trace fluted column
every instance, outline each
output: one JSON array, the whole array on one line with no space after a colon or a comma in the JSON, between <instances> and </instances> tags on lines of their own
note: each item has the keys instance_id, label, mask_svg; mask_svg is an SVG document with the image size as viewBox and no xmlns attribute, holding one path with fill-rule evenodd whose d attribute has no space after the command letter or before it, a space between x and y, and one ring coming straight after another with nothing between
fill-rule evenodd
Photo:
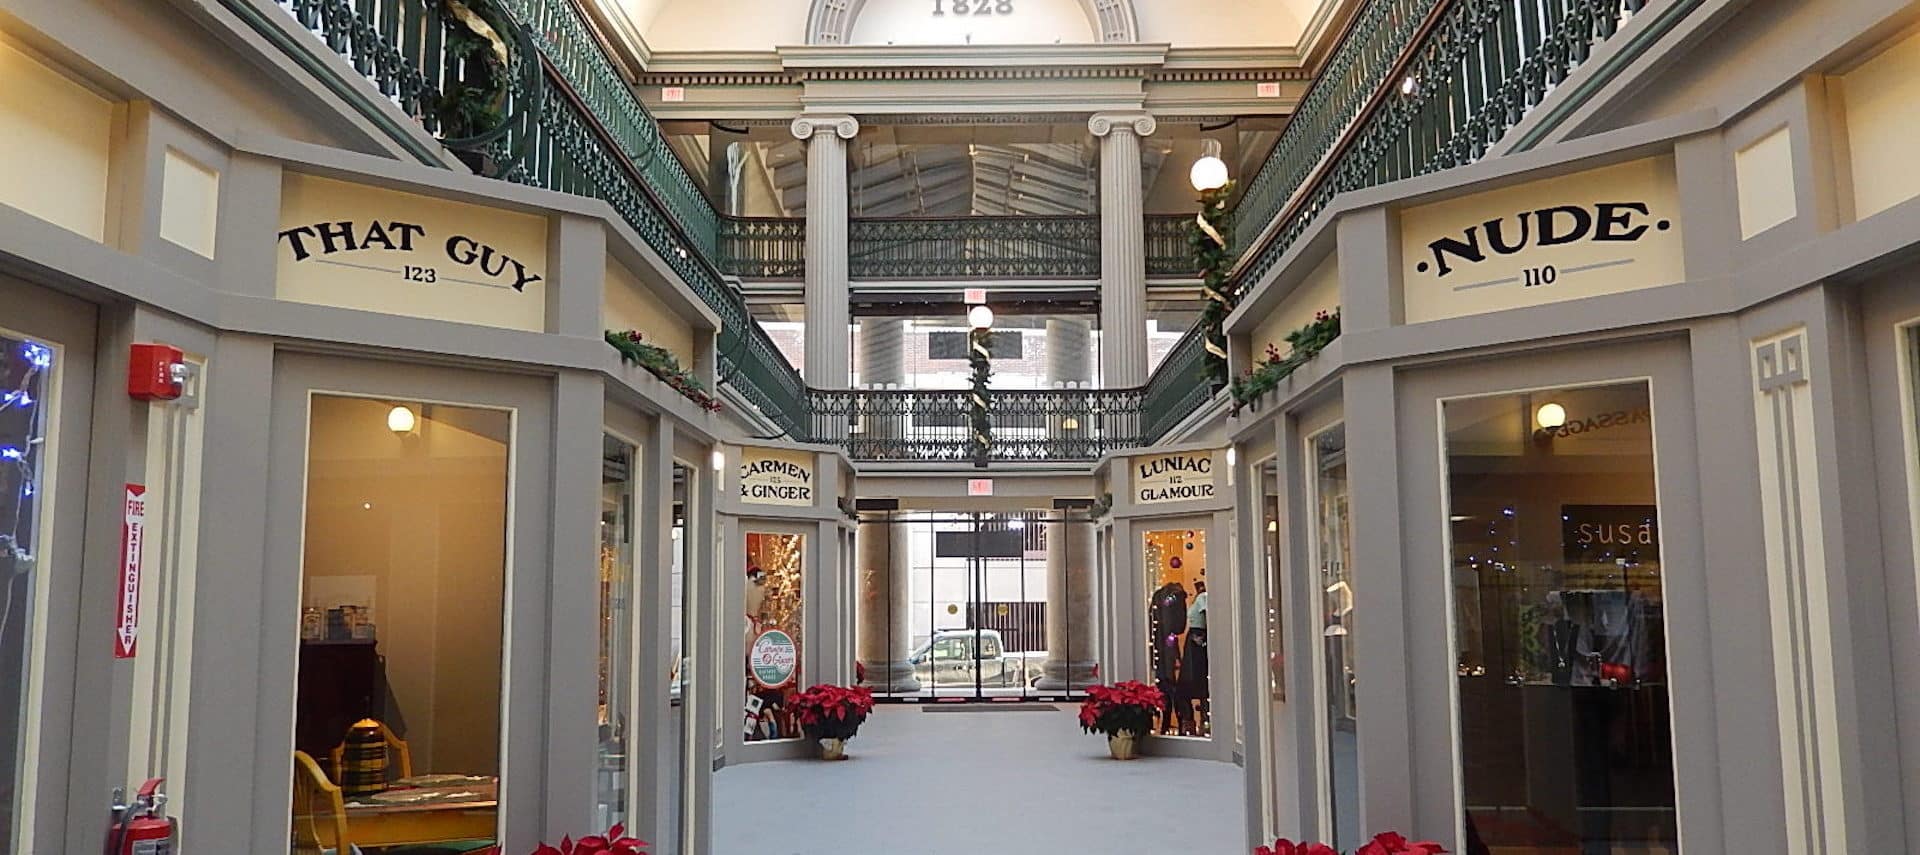
<instances>
[{"instance_id":1,"label":"fluted column","mask_svg":"<svg viewBox=\"0 0 1920 855\"><path fill-rule=\"evenodd\" d=\"M1103 386L1126 387L1144 384L1148 377L1143 196L1141 161L1141 138L1152 134L1157 126L1155 119L1145 112L1098 113L1089 120L1089 131L1101 140L1100 166L1101 262L1101 310Z\"/></svg>"},{"instance_id":2,"label":"fluted column","mask_svg":"<svg viewBox=\"0 0 1920 855\"><path fill-rule=\"evenodd\" d=\"M808 158L806 226L805 325L805 354L804 377L808 385L821 388L846 388L850 383L848 249L848 186L846 142L858 133L858 123L851 115L801 116L790 125L793 135L807 144Z\"/></svg>"},{"instance_id":3,"label":"fluted column","mask_svg":"<svg viewBox=\"0 0 1920 855\"><path fill-rule=\"evenodd\" d=\"M861 685L886 693L917 692L921 687L908 660L910 652L908 526L902 522L862 521L857 534L857 567L859 606L856 613L856 657L865 674Z\"/></svg>"},{"instance_id":4,"label":"fluted column","mask_svg":"<svg viewBox=\"0 0 1920 855\"><path fill-rule=\"evenodd\" d=\"M1069 518L1067 522L1047 523L1047 585L1048 605L1046 631L1049 657L1036 688L1050 691L1083 688L1096 681L1093 573L1095 542L1093 526L1089 520Z\"/></svg>"}]
</instances>

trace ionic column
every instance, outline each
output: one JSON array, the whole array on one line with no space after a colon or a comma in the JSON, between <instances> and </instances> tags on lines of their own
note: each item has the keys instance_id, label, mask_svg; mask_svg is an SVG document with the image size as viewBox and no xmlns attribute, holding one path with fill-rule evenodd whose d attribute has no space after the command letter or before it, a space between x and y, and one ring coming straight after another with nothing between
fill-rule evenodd
<instances>
[{"instance_id":1,"label":"ionic column","mask_svg":"<svg viewBox=\"0 0 1920 855\"><path fill-rule=\"evenodd\" d=\"M1103 386L1126 387L1142 385L1148 380L1143 195L1141 163L1141 138L1152 134L1157 126L1155 119L1145 112L1098 113L1089 120L1089 131L1101 140L1100 168L1101 260L1101 310Z\"/></svg>"},{"instance_id":2,"label":"ionic column","mask_svg":"<svg viewBox=\"0 0 1920 855\"><path fill-rule=\"evenodd\" d=\"M859 603L856 613L856 658L864 671L863 685L880 692L895 693L917 692L921 687L908 660L910 652L908 526L902 522L862 521L859 525L856 568Z\"/></svg>"},{"instance_id":3,"label":"ionic column","mask_svg":"<svg viewBox=\"0 0 1920 855\"><path fill-rule=\"evenodd\" d=\"M848 183L846 142L858 134L858 121L847 115L827 116L803 116L794 120L790 129L795 137L807 143L808 157L807 187L805 304L806 318L804 378L810 387L844 389L850 382L848 250Z\"/></svg>"},{"instance_id":4,"label":"ionic column","mask_svg":"<svg viewBox=\"0 0 1920 855\"><path fill-rule=\"evenodd\" d=\"M1068 522L1047 523L1047 585L1048 605L1046 631L1049 656L1037 688L1050 691L1083 688L1096 682L1093 576L1095 541L1093 525L1086 519L1074 519Z\"/></svg>"}]
</instances>

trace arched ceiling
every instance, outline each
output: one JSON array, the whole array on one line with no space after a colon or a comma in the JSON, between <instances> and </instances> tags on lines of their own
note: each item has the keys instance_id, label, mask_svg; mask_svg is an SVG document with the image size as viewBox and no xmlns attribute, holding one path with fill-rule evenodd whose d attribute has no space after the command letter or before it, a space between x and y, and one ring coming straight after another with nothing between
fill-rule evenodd
<instances>
[{"instance_id":1,"label":"arched ceiling","mask_svg":"<svg viewBox=\"0 0 1920 855\"><path fill-rule=\"evenodd\" d=\"M619 10L653 52L758 51L824 41L812 29L842 33L848 44L968 44L982 44L1126 41L1126 18L1131 16L1132 40L1184 47L1279 47L1296 45L1325 0L990 0L991 14L960 16L952 12L958 0L943 0L937 17L934 0L595 0ZM970 8L978 9L983 0L970 0Z\"/></svg>"}]
</instances>

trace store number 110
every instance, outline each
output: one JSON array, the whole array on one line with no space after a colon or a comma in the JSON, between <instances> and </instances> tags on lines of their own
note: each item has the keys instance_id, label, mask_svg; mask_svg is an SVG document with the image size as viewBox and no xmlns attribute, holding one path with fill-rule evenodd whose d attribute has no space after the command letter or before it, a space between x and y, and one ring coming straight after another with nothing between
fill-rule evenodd
<instances>
[{"instance_id":1,"label":"store number 110","mask_svg":"<svg viewBox=\"0 0 1920 855\"><path fill-rule=\"evenodd\" d=\"M934 0L933 16L944 16L948 14L981 16L1000 15L1008 15L1014 13L1013 0Z\"/></svg>"}]
</instances>

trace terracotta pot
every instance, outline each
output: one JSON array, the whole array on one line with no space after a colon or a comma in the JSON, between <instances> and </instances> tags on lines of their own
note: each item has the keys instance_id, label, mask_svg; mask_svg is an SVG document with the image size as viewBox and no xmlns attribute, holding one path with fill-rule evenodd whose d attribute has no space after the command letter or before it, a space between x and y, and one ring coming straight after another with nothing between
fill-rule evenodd
<instances>
[{"instance_id":1,"label":"terracotta pot","mask_svg":"<svg viewBox=\"0 0 1920 855\"><path fill-rule=\"evenodd\" d=\"M1138 758L1139 737L1131 731L1123 730L1109 736L1109 748L1112 758L1118 760L1131 760Z\"/></svg>"},{"instance_id":2,"label":"terracotta pot","mask_svg":"<svg viewBox=\"0 0 1920 855\"><path fill-rule=\"evenodd\" d=\"M841 739L823 738L818 740L821 750L821 759L830 761L846 760L845 747L845 740Z\"/></svg>"}]
</instances>

